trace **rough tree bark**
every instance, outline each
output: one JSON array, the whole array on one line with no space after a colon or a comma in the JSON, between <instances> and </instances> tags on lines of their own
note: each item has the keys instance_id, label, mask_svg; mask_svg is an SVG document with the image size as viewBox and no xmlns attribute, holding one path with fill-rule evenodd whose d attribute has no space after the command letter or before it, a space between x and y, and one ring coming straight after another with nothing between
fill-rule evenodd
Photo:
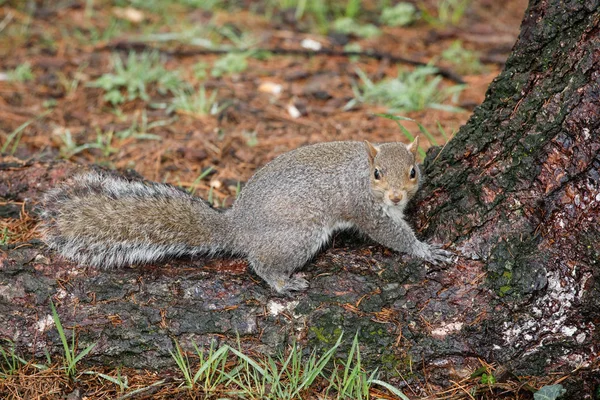
<instances>
[{"instance_id":1,"label":"rough tree bark","mask_svg":"<svg viewBox=\"0 0 600 400\"><path fill-rule=\"evenodd\" d=\"M456 335L464 349L472 349L486 359L508 364L513 372L538 374L585 365L597 365L599 336L596 326L600 317L600 217L600 15L598 1L551 1L531 1L522 24L520 36L501 74L489 88L485 101L447 147L427 157L426 171L431 180L420 198L419 225L437 238L455 245L462 255L458 268L463 275L463 284L451 287L446 303L452 311L446 310L443 319L448 323L455 319L461 320L462 332ZM439 353L439 345L430 349L432 357Z\"/></svg>"},{"instance_id":2,"label":"rough tree bark","mask_svg":"<svg viewBox=\"0 0 600 400\"><path fill-rule=\"evenodd\" d=\"M516 374L545 374L577 370L566 383L573 398L588 396L599 385L598 363L600 304L600 16L598 0L531 0L518 40L504 70L489 88L485 101L446 147L429 153L424 166L428 180L413 207L421 236L448 243L460 254L457 264L440 270L427 270L423 264L373 245L345 241L320 255L306 270L312 284L308 292L292 300L274 297L265 285L246 274L244 263L235 261L179 260L160 265L114 271L83 269L55 258L39 243L10 247L0 255L0 338L13 340L20 349L41 356L44 348L60 352L60 340L49 322L49 298L55 299L64 325L78 327L80 346L99 343L87 358L91 362L159 369L173 363L169 354L174 338L184 345L207 343L211 340L232 341L239 332L244 348L271 353L296 337L310 346L330 346L343 330L348 343L358 330L363 360L379 366L393 380L397 370L410 377L414 389L425 374L429 384L441 387L479 366L479 359L497 363ZM25 163L7 160L0 166L0 198L35 203L42 191L70 174L76 166L65 163ZM19 211L4 205L3 216ZM412 367L416 375L406 373Z\"/></svg>"}]
</instances>

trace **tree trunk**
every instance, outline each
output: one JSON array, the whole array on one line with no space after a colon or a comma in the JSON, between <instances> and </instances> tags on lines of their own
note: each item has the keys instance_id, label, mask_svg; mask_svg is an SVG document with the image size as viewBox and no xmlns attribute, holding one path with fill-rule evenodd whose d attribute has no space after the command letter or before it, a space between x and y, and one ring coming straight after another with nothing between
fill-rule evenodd
<instances>
[{"instance_id":1,"label":"tree trunk","mask_svg":"<svg viewBox=\"0 0 600 400\"><path fill-rule=\"evenodd\" d=\"M442 388L478 368L481 360L499 364L514 374L547 375L581 368L566 381L572 398L585 398L600 381L597 373L600 338L596 325L600 319L600 152L600 14L598 1L532 0L524 18L521 33L504 70L489 88L485 102L476 109L468 124L443 148L430 152L425 162L427 181L412 208L420 235L450 244L459 256L456 264L440 270L427 270L421 262L372 245L344 240L318 257L306 269L312 287L295 299L275 298L265 284L245 273L245 263L235 260L177 260L154 266L106 271L63 263L38 242L8 248L0 256L0 337L14 341L20 349L41 357L45 349L60 353L60 340L50 321L49 298L57 305L64 327L77 327L80 348L92 342L98 343L86 361L157 369L174 364L169 352L175 338L185 347L213 340L234 342L238 332L245 349L272 353L296 337L310 346L331 346L342 331L348 344L358 330L363 360L380 368L393 382L401 372L415 390L425 377L430 387ZM0 167L0 197L7 200L36 202L43 191L79 168L69 163L27 163L6 160ZM2 206L2 215L18 214L18 208Z\"/></svg>"},{"instance_id":2,"label":"tree trunk","mask_svg":"<svg viewBox=\"0 0 600 400\"><path fill-rule=\"evenodd\" d=\"M452 244L462 254L455 269L439 274L441 280L456 276L446 292L431 299L421 314L426 320L459 321L463 331L452 334L465 348L490 362L506 363L516 374L542 374L584 366L598 367L599 332L595 329L600 316L600 17L598 1L532 1L525 15L519 38L503 71L489 87L484 103L476 109L470 120L446 146L428 155L424 168L430 180L418 199L418 225L426 234ZM436 302L444 302L443 316L436 318ZM439 345L428 349L432 358L439 356ZM597 372L595 381L588 386L598 385Z\"/></svg>"}]
</instances>

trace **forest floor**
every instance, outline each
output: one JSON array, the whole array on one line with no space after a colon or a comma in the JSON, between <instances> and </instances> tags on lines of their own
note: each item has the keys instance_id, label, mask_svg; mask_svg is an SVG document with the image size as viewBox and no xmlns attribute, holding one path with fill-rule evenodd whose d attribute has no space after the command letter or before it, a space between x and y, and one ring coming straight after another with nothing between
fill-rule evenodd
<instances>
[{"instance_id":1,"label":"forest floor","mask_svg":"<svg viewBox=\"0 0 600 400\"><path fill-rule=\"evenodd\" d=\"M482 102L488 85L500 71L518 35L526 1L462 1L469 6L439 18L440 6L437 1L421 3L422 17L406 27L389 27L378 23L381 9L366 2L354 18L359 26L338 34L329 22L318 22L316 13L305 10L300 21L295 19L297 8L281 9L266 0L206 9L184 6L194 0L134 2L140 7L116 7L125 1L104 1L36 2L31 2L7 1L0 10L0 140L2 152L22 158L66 158L78 163L95 163L118 169L133 168L148 180L173 183L191 189L206 198L211 187L216 205L231 204L238 182L246 182L255 170L279 154L309 143L338 140L408 141L394 121L376 116L379 112L410 117L423 125L440 145L446 142L437 125L449 136L467 121L473 108ZM416 83L385 94L386 88L398 88L398 75L414 71L414 67L393 61L396 56L447 68L466 82L455 103L444 93L459 90L455 81L432 82L436 75L409 76ZM367 56L313 55L308 45L321 44L321 51L340 52L347 50L379 53L381 60ZM361 28L370 23L377 26L376 36L360 38ZM134 51L147 57L145 61L128 62L128 53ZM412 122L403 123L410 133L419 134L418 126ZM361 72L376 86L371 92L367 90ZM115 67L115 57L123 59L124 68L119 72ZM422 136L421 147L428 148L431 144ZM331 8L328 13L348 13ZM210 167L212 171L197 180Z\"/></svg>"},{"instance_id":2,"label":"forest floor","mask_svg":"<svg viewBox=\"0 0 600 400\"><path fill-rule=\"evenodd\" d=\"M230 206L242 184L261 166L283 152L311 143L336 140L405 141L421 132L416 122L402 121L408 135L394 121L376 114L390 114L410 118L421 124L430 136L421 134L421 148L426 149L433 144L443 145L469 118L474 107L483 101L488 85L501 70L518 35L527 0L417 1L412 24L397 27L382 23L381 15L393 2L377 1L333 1L320 8L314 2L262 0L217 1L185 0L120 1L116 0L78 1L26 1L0 1L0 149L4 158L51 160L62 158L81 164L95 163L113 169L134 169L148 180L172 183L211 200L217 206ZM0 244L16 243L36 236L30 219L2 220ZM432 65L452 72L442 79L431 69L414 67L400 58ZM130 379L146 386L158 380L158 374L147 372ZM64 393L70 385L50 374L48 380ZM85 391L93 398L103 397L102 385ZM461 387L441 395L445 398L462 393ZM38 380L20 382L33 390ZM172 392L160 392L166 397L173 397ZM42 383L42 372L35 372Z\"/></svg>"}]
</instances>

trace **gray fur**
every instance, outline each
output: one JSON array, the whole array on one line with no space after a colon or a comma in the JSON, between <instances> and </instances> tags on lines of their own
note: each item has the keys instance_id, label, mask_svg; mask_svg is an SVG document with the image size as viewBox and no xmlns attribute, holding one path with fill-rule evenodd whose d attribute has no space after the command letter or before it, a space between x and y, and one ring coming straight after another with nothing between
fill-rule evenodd
<instances>
[{"instance_id":1,"label":"gray fur","mask_svg":"<svg viewBox=\"0 0 600 400\"><path fill-rule=\"evenodd\" d=\"M258 171L250 180L231 209L226 212L218 212L199 199L168 185L153 183L131 182L119 177L92 172L77 176L70 182L48 192L44 199L45 239L49 246L68 258L84 264L107 267L149 262L182 255L232 253L246 256L255 272L280 293L306 289L308 281L292 274L314 256L336 230L352 228L358 229L380 243L395 250L409 253L435 263L448 261L450 253L440 248L419 241L403 218L404 206L417 189L420 174L414 179L409 179L409 173L415 162L416 142L412 149L400 143L383 144L368 152L362 142L334 142L306 146L282 155ZM374 167L380 169L384 176L380 181L373 178Z\"/></svg>"},{"instance_id":2,"label":"gray fur","mask_svg":"<svg viewBox=\"0 0 600 400\"><path fill-rule=\"evenodd\" d=\"M227 218L199 199L169 185L128 181L119 177L92 172L73 177L72 181L48 192L43 199L44 238L47 244L67 258L86 264L107 268L154 261L169 257L199 254L216 254L227 250L229 241L220 238L215 239L215 235L222 235L227 226ZM196 225L189 226L184 230L168 228L173 210L177 210L179 223L201 222L214 225L213 234L208 235ZM110 209L90 207L94 204L113 205ZM129 224L128 230L124 231L119 222ZM141 212L140 205L144 205L147 212ZM90 219L93 214L95 221Z\"/></svg>"}]
</instances>

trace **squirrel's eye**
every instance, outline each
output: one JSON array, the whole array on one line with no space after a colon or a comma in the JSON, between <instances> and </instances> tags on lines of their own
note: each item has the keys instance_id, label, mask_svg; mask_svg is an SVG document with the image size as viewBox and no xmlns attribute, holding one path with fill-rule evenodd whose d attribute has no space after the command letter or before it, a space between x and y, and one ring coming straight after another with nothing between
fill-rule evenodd
<instances>
[{"instance_id":1,"label":"squirrel's eye","mask_svg":"<svg viewBox=\"0 0 600 400\"><path fill-rule=\"evenodd\" d=\"M413 166L410 172L410 179L414 179L416 176L416 171L414 167Z\"/></svg>"},{"instance_id":2,"label":"squirrel's eye","mask_svg":"<svg viewBox=\"0 0 600 400\"><path fill-rule=\"evenodd\" d=\"M381 179L382 175L380 170L376 168L374 171L374 178L377 180Z\"/></svg>"}]
</instances>

